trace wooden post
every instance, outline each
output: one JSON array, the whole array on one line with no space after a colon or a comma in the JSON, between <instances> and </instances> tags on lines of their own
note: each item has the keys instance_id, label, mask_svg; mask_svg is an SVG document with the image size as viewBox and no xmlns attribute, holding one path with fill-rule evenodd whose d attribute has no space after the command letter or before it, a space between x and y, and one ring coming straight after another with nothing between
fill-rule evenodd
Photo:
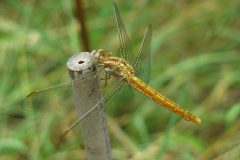
<instances>
[{"instance_id":1,"label":"wooden post","mask_svg":"<svg viewBox=\"0 0 240 160\"><path fill-rule=\"evenodd\" d=\"M97 75L97 70L95 64L96 63L91 53L87 52L82 52L73 56L68 60L67 65L70 75L73 81L73 101L77 109L80 118L81 117L100 101L103 99L103 98L99 83L99 79ZM88 160L111 160L112 158L111 153L111 149L108 134L107 124L105 115L104 110L104 104L102 103L97 107L90 113L80 121L80 125L82 136L84 142L86 153ZM77 79L83 79L83 78L87 80L78 82Z\"/></svg>"}]
</instances>

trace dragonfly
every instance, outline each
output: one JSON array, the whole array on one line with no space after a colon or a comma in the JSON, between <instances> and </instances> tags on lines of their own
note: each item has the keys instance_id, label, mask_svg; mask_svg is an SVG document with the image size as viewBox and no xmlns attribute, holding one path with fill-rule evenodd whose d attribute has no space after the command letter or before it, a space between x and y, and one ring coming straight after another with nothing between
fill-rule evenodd
<instances>
[{"instance_id":1,"label":"dragonfly","mask_svg":"<svg viewBox=\"0 0 240 160\"><path fill-rule=\"evenodd\" d=\"M97 66L102 66L108 78L104 79L107 81L110 77L113 77L120 80L119 84L115 88L113 91L108 94L100 101L77 120L73 123L65 133L69 132L73 127L77 125L80 121L95 109L103 102L106 102L119 92L123 87L127 84L137 91L141 93L147 97L151 99L160 105L182 117L187 121L191 121L197 124L201 124L201 119L198 117L192 114L164 96L159 93L154 89L148 85L150 80L150 51L152 32L152 26L149 24L146 30L139 50L135 59L132 50L132 46L127 33L122 19L117 6L114 2L113 5L117 27L119 35L120 47L120 57L113 55L101 49L97 51L95 50L90 53L95 59ZM40 92L48 90L53 88L60 87L67 85L68 84L62 84L36 91L31 92L28 97L38 94Z\"/></svg>"}]
</instances>

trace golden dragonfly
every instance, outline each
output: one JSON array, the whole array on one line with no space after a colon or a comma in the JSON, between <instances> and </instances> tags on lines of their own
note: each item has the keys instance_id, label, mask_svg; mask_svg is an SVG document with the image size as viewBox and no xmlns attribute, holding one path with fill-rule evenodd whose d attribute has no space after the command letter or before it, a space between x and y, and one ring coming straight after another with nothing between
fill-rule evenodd
<instances>
[{"instance_id":1,"label":"golden dragonfly","mask_svg":"<svg viewBox=\"0 0 240 160\"><path fill-rule=\"evenodd\" d=\"M138 53L135 59L134 58L132 50L130 41L123 22L116 4L113 3L114 12L118 30L120 43L120 54L121 58L113 56L109 53L103 50L93 51L90 54L94 57L96 61L96 65L103 67L105 72L108 77L113 77L121 80L119 85L100 102L93 106L89 111L84 114L71 126L67 132L72 128L92 111L99 106L102 101L107 101L118 92L125 84L129 85L139 92L151 99L162 106L179 115L183 117L186 121L191 121L197 124L201 124L201 119L197 117L162 95L148 85L150 78L150 49L152 33L152 29L151 25L148 25ZM28 97L36 94L43 91L51 89L57 87L61 87L67 84L63 84L41 90L35 91L29 94Z\"/></svg>"}]
</instances>

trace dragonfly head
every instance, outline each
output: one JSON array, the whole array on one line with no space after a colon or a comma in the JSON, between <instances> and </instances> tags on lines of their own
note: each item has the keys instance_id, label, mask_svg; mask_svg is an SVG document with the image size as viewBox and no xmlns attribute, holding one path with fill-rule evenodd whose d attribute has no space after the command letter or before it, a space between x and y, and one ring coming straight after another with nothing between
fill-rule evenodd
<instances>
[{"instance_id":1,"label":"dragonfly head","mask_svg":"<svg viewBox=\"0 0 240 160\"><path fill-rule=\"evenodd\" d=\"M101 49L97 50L99 51L93 50L91 53L96 61L98 63L104 62L103 61L107 58L105 57L109 57L111 54L108 53Z\"/></svg>"},{"instance_id":2,"label":"dragonfly head","mask_svg":"<svg viewBox=\"0 0 240 160\"><path fill-rule=\"evenodd\" d=\"M97 64L97 61L99 57L99 52L95 50L94 49L91 53L92 56L95 60Z\"/></svg>"}]
</instances>

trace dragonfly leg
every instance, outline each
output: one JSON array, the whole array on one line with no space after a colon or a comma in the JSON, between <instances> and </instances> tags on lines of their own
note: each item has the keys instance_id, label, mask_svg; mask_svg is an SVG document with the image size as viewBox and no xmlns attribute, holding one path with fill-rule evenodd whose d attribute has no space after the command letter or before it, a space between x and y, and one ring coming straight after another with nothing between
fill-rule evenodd
<instances>
[{"instance_id":1,"label":"dragonfly leg","mask_svg":"<svg viewBox=\"0 0 240 160\"><path fill-rule=\"evenodd\" d=\"M106 71L105 73L105 80L104 87L108 86L107 85L107 81L111 78L110 73L109 75Z\"/></svg>"},{"instance_id":2,"label":"dragonfly leg","mask_svg":"<svg viewBox=\"0 0 240 160\"><path fill-rule=\"evenodd\" d=\"M112 77L107 73L105 71L105 77L104 78L100 78L100 80L104 80L104 85L102 86L106 87L107 85L107 81Z\"/></svg>"}]
</instances>

